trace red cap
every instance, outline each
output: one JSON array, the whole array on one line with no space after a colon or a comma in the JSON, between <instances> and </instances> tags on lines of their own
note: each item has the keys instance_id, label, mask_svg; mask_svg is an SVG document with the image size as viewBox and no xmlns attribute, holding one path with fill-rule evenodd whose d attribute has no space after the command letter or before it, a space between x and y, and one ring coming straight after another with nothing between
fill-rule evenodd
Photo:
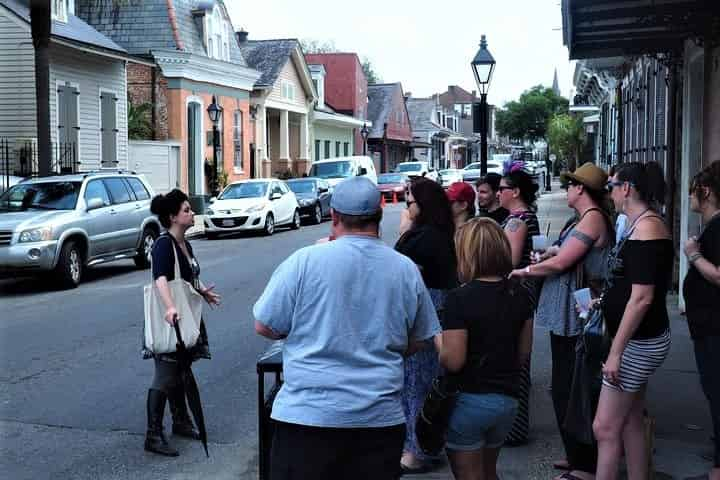
<instances>
[{"instance_id":1,"label":"red cap","mask_svg":"<svg viewBox=\"0 0 720 480\"><path fill-rule=\"evenodd\" d=\"M459 202L466 202L469 204L474 204L476 195L474 190L472 186L464 182L455 182L448 188L446 192L448 199L452 202L456 201Z\"/></svg>"}]
</instances>

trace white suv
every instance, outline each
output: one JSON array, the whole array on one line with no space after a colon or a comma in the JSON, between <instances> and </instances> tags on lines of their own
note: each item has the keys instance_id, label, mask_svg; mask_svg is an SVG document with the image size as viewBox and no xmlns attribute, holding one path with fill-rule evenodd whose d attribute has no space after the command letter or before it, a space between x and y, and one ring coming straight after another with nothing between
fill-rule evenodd
<instances>
[{"instance_id":1,"label":"white suv","mask_svg":"<svg viewBox=\"0 0 720 480\"><path fill-rule=\"evenodd\" d=\"M414 161L412 162L403 162L398 164L396 168L396 172L405 174L411 177L424 177L436 182L440 182L440 176L434 167L430 166L429 162L423 161Z\"/></svg>"}]
</instances>

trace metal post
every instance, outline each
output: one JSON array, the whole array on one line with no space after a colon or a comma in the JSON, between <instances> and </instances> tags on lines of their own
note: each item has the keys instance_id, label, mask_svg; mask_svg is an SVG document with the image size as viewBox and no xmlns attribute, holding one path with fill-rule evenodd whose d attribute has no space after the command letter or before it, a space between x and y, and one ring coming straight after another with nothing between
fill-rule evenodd
<instances>
[{"instance_id":1,"label":"metal post","mask_svg":"<svg viewBox=\"0 0 720 480\"><path fill-rule=\"evenodd\" d=\"M367 152L367 142L366 138L363 138L363 156L366 156Z\"/></svg>"},{"instance_id":2,"label":"metal post","mask_svg":"<svg viewBox=\"0 0 720 480\"><path fill-rule=\"evenodd\" d=\"M219 132L217 127L217 123L213 123L213 171L211 183L211 187L212 195L215 196L218 194L218 154Z\"/></svg>"},{"instance_id":3,"label":"metal post","mask_svg":"<svg viewBox=\"0 0 720 480\"><path fill-rule=\"evenodd\" d=\"M547 144L546 153L546 157L545 161L546 167L546 174L545 178L546 182L545 189L546 193L551 191L551 180L553 175L553 171L554 167L550 159L550 150L549 141L546 140L546 146Z\"/></svg>"},{"instance_id":4,"label":"metal post","mask_svg":"<svg viewBox=\"0 0 720 480\"><path fill-rule=\"evenodd\" d=\"M488 132L488 115L487 94L482 92L480 105L481 107L481 157L481 176L485 176L487 174L488 148L487 136Z\"/></svg>"}]
</instances>

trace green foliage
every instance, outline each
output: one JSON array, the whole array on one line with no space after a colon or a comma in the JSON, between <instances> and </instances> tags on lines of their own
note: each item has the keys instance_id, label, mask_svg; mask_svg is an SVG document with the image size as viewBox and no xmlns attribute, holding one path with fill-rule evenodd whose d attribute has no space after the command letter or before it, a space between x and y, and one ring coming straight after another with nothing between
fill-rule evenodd
<instances>
[{"instance_id":1,"label":"green foliage","mask_svg":"<svg viewBox=\"0 0 720 480\"><path fill-rule=\"evenodd\" d=\"M382 83L382 78L377 73L374 68L371 62L367 57L363 57L361 65L366 77L368 84L375 84Z\"/></svg>"},{"instance_id":2,"label":"green foliage","mask_svg":"<svg viewBox=\"0 0 720 480\"><path fill-rule=\"evenodd\" d=\"M568 114L557 114L549 121L548 133L547 137L551 148L566 165L569 170L574 170L577 165L577 161L586 139L582 118L575 117Z\"/></svg>"},{"instance_id":3,"label":"green foliage","mask_svg":"<svg viewBox=\"0 0 720 480\"><path fill-rule=\"evenodd\" d=\"M133 105L128 99L128 107L127 111L128 123L128 135L130 140L148 140L152 139L152 128L149 116L152 106L150 103L145 103L137 105Z\"/></svg>"},{"instance_id":4,"label":"green foliage","mask_svg":"<svg viewBox=\"0 0 720 480\"><path fill-rule=\"evenodd\" d=\"M553 115L567 113L569 103L567 99L558 95L550 88L538 85L524 92L517 101L513 101L506 103L503 109L499 109L496 114L496 126L498 133L502 136L506 136L513 140L525 140L536 141L547 137L548 124Z\"/></svg>"}]
</instances>

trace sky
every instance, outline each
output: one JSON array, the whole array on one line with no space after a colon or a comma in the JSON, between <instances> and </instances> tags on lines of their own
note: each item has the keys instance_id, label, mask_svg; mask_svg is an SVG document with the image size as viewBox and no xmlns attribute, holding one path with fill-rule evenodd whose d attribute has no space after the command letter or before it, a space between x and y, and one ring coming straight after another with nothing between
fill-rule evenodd
<instances>
[{"instance_id":1,"label":"sky","mask_svg":"<svg viewBox=\"0 0 720 480\"><path fill-rule=\"evenodd\" d=\"M497 62L488 97L488 103L499 105L518 98L523 91L537 84L552 86L554 69L557 68L560 88L563 95L569 97L574 66L568 59L568 53L562 42L560 0L446 0L442 2L430 2L426 0L262 0L224 0L236 29L243 28L249 33L249 39L297 38L331 42L341 51L352 52L369 59L384 82L401 82L405 92L412 92L412 97L425 97L446 91L448 85L458 85L468 91L477 90L470 64L479 46L481 34L487 35L488 48Z\"/></svg>"}]
</instances>

